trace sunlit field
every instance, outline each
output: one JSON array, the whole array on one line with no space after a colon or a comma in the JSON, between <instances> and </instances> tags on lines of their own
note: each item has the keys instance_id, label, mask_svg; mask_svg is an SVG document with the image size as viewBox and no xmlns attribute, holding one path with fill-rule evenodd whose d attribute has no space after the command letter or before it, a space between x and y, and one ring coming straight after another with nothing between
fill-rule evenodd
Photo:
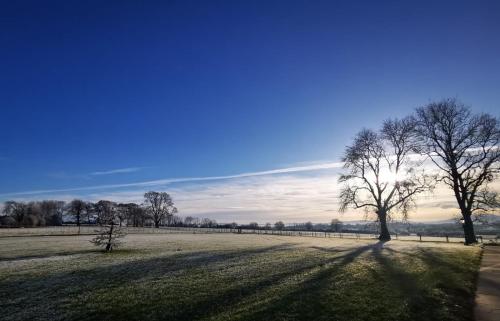
<instances>
[{"instance_id":1,"label":"sunlit field","mask_svg":"<svg viewBox=\"0 0 500 321\"><path fill-rule=\"evenodd\" d=\"M219 234L180 234L127 235L123 248L108 254L100 252L88 241L92 236L0 237L0 319L6 320L375 320L472 320L473 295L480 256L479 248L453 244L392 241L387 243L365 240L331 239L257 235Z\"/></svg>"}]
</instances>

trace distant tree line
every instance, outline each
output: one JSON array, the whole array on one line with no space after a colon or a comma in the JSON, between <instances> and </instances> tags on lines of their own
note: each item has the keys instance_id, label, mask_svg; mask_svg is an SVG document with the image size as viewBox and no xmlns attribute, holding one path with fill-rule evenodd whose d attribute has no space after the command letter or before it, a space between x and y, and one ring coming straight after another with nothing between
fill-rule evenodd
<instances>
[{"instance_id":1,"label":"distant tree line","mask_svg":"<svg viewBox=\"0 0 500 321\"><path fill-rule=\"evenodd\" d=\"M339 219L333 219L330 224L309 222L301 223L286 224L282 221L271 223L260 224L256 222L251 222L247 224L229 223L219 223L214 219L189 216L182 217L177 215L178 212L170 195L164 192L151 191L144 194L144 200L141 204L133 203L120 203L107 200L101 200L97 202L93 202L76 199L68 202L53 200L47 200L26 202L16 201L5 201L0 221L0 226L9 227L30 227L59 226L64 223L72 223L78 225L110 225L138 227L151 226L158 227L162 226L181 227L221 228L243 229L316 231L326 231L341 232L343 224Z\"/></svg>"},{"instance_id":2,"label":"distant tree line","mask_svg":"<svg viewBox=\"0 0 500 321\"><path fill-rule=\"evenodd\" d=\"M269 222L264 224L260 224L257 222L251 222L247 224L238 224L234 222L229 224L218 224L217 227L224 228L260 230L276 230L299 231L320 231L337 232L341 232L343 228L343 224L340 220L336 219L332 219L330 224L322 223L313 223L309 221L304 223L297 223L285 224L282 220L278 221L273 224Z\"/></svg>"},{"instance_id":3,"label":"distant tree line","mask_svg":"<svg viewBox=\"0 0 500 321\"><path fill-rule=\"evenodd\" d=\"M158 227L163 226L185 226L216 227L217 221L207 218L198 218L190 216L183 218L177 215L177 210L170 195L165 192L150 191L144 194L144 200L141 204L133 203L120 203L107 200L101 200L97 202L93 202L76 199L69 202L54 200L47 200L26 202L13 200L4 202L2 213L0 217L0 226L19 227L59 226L66 222L72 222L79 226L83 224L103 224L111 218L117 221L118 226L131 226L135 227L152 226Z\"/></svg>"}]
</instances>

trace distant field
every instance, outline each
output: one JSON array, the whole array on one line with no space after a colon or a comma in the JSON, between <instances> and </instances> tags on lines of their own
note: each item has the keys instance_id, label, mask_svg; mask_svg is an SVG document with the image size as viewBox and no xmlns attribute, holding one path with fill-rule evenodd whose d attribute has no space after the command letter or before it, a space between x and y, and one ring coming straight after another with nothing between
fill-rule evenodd
<instances>
[{"instance_id":1,"label":"distant field","mask_svg":"<svg viewBox=\"0 0 500 321\"><path fill-rule=\"evenodd\" d=\"M452 244L391 241L385 244L367 240L331 239L261 235L215 234L178 234L128 235L123 249L110 254L99 253L88 241L91 236L0 237L0 320L289 320L473 320L472 311L476 272L479 264L480 248Z\"/></svg>"},{"instance_id":2,"label":"distant field","mask_svg":"<svg viewBox=\"0 0 500 321\"><path fill-rule=\"evenodd\" d=\"M0 228L0 237L10 236L55 235L94 234L98 227L94 226L82 226L79 228L76 226L52 226L48 227L22 228ZM260 234L300 236L308 236L330 238L376 239L379 235L356 233L342 233L311 231L292 231L260 230L242 229L240 233L249 234ZM231 233L236 230L225 228L171 227L152 228L150 227L123 227L129 234L148 234L171 233ZM433 242L441 242L464 243L463 237L425 236L420 237L416 235L397 235L393 234L392 238L397 240ZM482 235L485 241L493 238L497 235Z\"/></svg>"}]
</instances>

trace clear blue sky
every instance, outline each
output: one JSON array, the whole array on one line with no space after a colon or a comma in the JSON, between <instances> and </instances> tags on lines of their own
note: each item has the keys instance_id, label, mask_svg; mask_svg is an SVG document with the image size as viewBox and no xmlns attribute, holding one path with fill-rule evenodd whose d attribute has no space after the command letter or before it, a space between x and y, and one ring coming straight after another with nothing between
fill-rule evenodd
<instances>
[{"instance_id":1,"label":"clear blue sky","mask_svg":"<svg viewBox=\"0 0 500 321\"><path fill-rule=\"evenodd\" d=\"M3 1L0 8L0 194L43 189L61 189L108 184L132 183L164 178L218 176L288 167L305 162L338 161L344 147L361 127L377 127L384 118L406 115L415 107L443 97L457 97L477 110L498 114L500 102L500 1L120 1Z\"/></svg>"}]
</instances>

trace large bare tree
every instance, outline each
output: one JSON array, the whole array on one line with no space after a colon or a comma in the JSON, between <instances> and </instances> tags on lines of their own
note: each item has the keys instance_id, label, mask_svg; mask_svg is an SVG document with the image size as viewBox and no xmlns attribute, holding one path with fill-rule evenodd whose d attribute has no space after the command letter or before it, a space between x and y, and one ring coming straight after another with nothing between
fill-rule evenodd
<instances>
[{"instance_id":1,"label":"large bare tree","mask_svg":"<svg viewBox=\"0 0 500 321\"><path fill-rule=\"evenodd\" d=\"M476 243L473 222L473 214L498 206L498 200L495 193L488 189L488 184L497 178L500 171L500 131L499 120L487 114L473 114L469 108L455 99L447 99L437 102L433 102L423 107L418 108L416 112L418 123L417 129L424 146L424 151L442 172L441 180L452 189L462 216L465 240L466 244Z\"/></svg>"},{"instance_id":2,"label":"large bare tree","mask_svg":"<svg viewBox=\"0 0 500 321\"><path fill-rule=\"evenodd\" d=\"M177 209L174 205L173 201L170 195L165 192L161 192L150 191L144 194L145 199L144 204L155 225L156 228L159 228L161 222L165 219L169 220L176 212L177 214Z\"/></svg>"},{"instance_id":3,"label":"large bare tree","mask_svg":"<svg viewBox=\"0 0 500 321\"><path fill-rule=\"evenodd\" d=\"M340 176L339 181L342 185L340 196L340 210L344 213L348 208L363 209L369 213L375 213L380 226L379 240L386 241L391 239L387 224L393 213L400 212L406 220L408 211L413 205L416 195L432 188L432 179L422 171L422 162L412 157L417 150L418 146L415 139L415 122L410 118L405 118L401 120L387 120L379 132L366 129L359 132L355 138L353 144L347 147L343 158L344 166L346 173Z\"/></svg>"}]
</instances>

